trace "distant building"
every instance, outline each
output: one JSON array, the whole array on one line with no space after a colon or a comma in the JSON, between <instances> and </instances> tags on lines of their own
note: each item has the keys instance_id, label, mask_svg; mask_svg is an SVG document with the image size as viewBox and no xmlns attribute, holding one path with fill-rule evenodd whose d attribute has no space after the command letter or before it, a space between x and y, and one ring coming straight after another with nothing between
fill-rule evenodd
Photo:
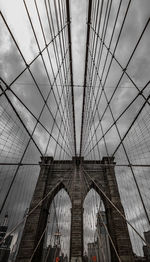
<instances>
[{"instance_id":1,"label":"distant building","mask_svg":"<svg viewBox=\"0 0 150 262\"><path fill-rule=\"evenodd\" d=\"M94 261L99 262L99 256L98 247L98 243L96 242L92 242L94 243L88 243L88 262L93 262Z\"/></svg>"},{"instance_id":2,"label":"distant building","mask_svg":"<svg viewBox=\"0 0 150 262\"><path fill-rule=\"evenodd\" d=\"M7 237L5 241L1 244L0 245L0 262L8 262L9 257L10 253L10 247L12 240L13 236L11 235ZM0 227L0 242L6 235L6 234L8 227L8 215L6 215L3 223Z\"/></svg>"},{"instance_id":3,"label":"distant building","mask_svg":"<svg viewBox=\"0 0 150 262\"><path fill-rule=\"evenodd\" d=\"M89 256L85 255L83 257L83 262L88 262L88 257Z\"/></svg>"},{"instance_id":4,"label":"distant building","mask_svg":"<svg viewBox=\"0 0 150 262\"><path fill-rule=\"evenodd\" d=\"M145 257L141 257L136 255L134 255L134 261L137 262L147 262L148 260L147 261Z\"/></svg>"},{"instance_id":5,"label":"distant building","mask_svg":"<svg viewBox=\"0 0 150 262\"><path fill-rule=\"evenodd\" d=\"M66 255L63 260L63 262L68 262L68 256Z\"/></svg>"},{"instance_id":6,"label":"distant building","mask_svg":"<svg viewBox=\"0 0 150 262\"><path fill-rule=\"evenodd\" d=\"M15 242L12 247L11 252L9 258L9 262L15 262L16 258L19 248L19 247L21 240L23 232L23 231L25 224L27 214L29 209L27 208L25 211L23 218L24 218L24 222L18 227L18 230Z\"/></svg>"},{"instance_id":7,"label":"distant building","mask_svg":"<svg viewBox=\"0 0 150 262\"><path fill-rule=\"evenodd\" d=\"M109 239L106 227L105 228L104 223L107 227L107 224L106 215L104 211L99 211L99 213L97 215L97 238L98 250L98 254L99 260L97 261L101 262L104 261L111 262L111 257L110 248Z\"/></svg>"},{"instance_id":8,"label":"distant building","mask_svg":"<svg viewBox=\"0 0 150 262\"><path fill-rule=\"evenodd\" d=\"M143 248L144 255L146 259L147 262L150 262L150 248L148 247L146 246L148 245L144 245ZM150 231L146 231L148 232L144 232L144 235L146 242L150 244Z\"/></svg>"},{"instance_id":9,"label":"distant building","mask_svg":"<svg viewBox=\"0 0 150 262\"><path fill-rule=\"evenodd\" d=\"M51 245L49 246L48 247L44 249L43 256L43 261L46 262L52 261L56 261L56 258L60 256L60 248L56 246L52 247Z\"/></svg>"}]
</instances>

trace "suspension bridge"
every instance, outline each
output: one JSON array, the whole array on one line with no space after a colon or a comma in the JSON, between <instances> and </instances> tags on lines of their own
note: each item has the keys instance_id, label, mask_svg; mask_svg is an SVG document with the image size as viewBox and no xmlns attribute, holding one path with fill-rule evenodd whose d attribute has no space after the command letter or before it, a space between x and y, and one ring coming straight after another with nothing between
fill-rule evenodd
<instances>
[{"instance_id":1,"label":"suspension bridge","mask_svg":"<svg viewBox=\"0 0 150 262\"><path fill-rule=\"evenodd\" d=\"M0 122L0 258L0 262L53 262L60 261L81 262L85 261L110 262L117 262L150 261L150 198L149 194L150 186L150 90L150 60L149 56L150 48L150 5L148 0L90 0L86 1L52 0L39 0L2 1L0 15Z\"/></svg>"}]
</instances>

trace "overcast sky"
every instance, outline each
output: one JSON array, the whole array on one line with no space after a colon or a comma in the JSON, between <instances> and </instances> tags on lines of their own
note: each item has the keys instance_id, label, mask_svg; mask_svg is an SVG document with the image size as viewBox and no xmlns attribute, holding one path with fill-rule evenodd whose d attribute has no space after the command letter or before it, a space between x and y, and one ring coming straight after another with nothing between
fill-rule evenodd
<instances>
[{"instance_id":1,"label":"overcast sky","mask_svg":"<svg viewBox=\"0 0 150 262\"><path fill-rule=\"evenodd\" d=\"M77 147L79 152L81 119L83 84L84 75L87 20L87 0L70 0L71 12L72 49L73 63L73 75L74 85L81 85L81 87L74 86L75 100L75 111L76 127ZM12 0L1 0L0 7L5 18L12 31L19 46L28 64L38 53L38 50L28 18L22 1ZM24 150L28 140L28 135L12 111L10 106L3 97L0 98L1 126L1 131L4 135L1 139L1 161L14 162L18 162ZM132 0L129 14L125 24L117 50L116 56L120 63L125 66L134 47L150 15L150 0ZM131 163L141 163L145 164L149 163L150 151L149 126L149 106L146 106L143 111L140 117L125 140L125 144L127 149ZM137 190L134 191L135 186L130 169L117 168L116 171L121 194L128 218L141 232L148 229L143 209L139 200ZM24 64L6 27L0 17L0 76L9 84L24 68ZM38 176L39 169L22 167L18 174L24 174L24 176L17 178L13 191L7 205L13 214L12 225L25 210L25 206L29 205L29 201ZM150 65L150 25L146 31L129 66L127 71L140 89L145 86L149 79ZM15 92L38 118L43 102L37 90L34 85L29 73L25 72L12 87ZM121 82L118 90L111 103L112 110L116 118L136 95L137 91L125 75ZM139 105L143 104L144 100L140 97L128 111L119 121L118 126L122 136L127 130L139 109ZM31 67L32 71L35 75L37 81L40 85L43 95L46 98L49 88L49 84L40 58ZM147 198L150 187L148 175L149 175L149 168L142 168L142 170L136 169L134 170L138 180L148 212L150 209ZM35 121L31 115L27 112L13 95L8 95L31 133L34 129ZM107 81L106 88L107 97L110 97L120 77L121 71L117 64L114 62ZM5 168L1 167L1 202L16 168L9 167ZM43 49L44 44L35 8L34 1L28 0L26 2L29 8L32 19L40 44ZM38 125L34 133L34 137L42 152L44 152L48 141L48 134ZM109 153L111 155L120 141L115 128L112 128L106 137L106 141ZM30 146L25 155L23 162L39 162L40 155L34 145L30 142ZM106 40L107 45L110 39L114 18L119 4L119 0L114 0L113 2ZM116 29L112 50L120 28L128 0L123 0L122 6ZM50 131L52 127L52 119L45 108L41 120L44 126ZM42 1L37 1L40 9L42 19L45 23L44 25L47 41L50 39L47 22L45 22L45 13L42 5ZM108 109L102 122L104 133L113 121L110 113ZM28 189L28 197L23 198L24 196L20 189L18 196L18 202L12 207L16 190L21 185ZM115 155L117 163L128 163L121 147ZM48 149L47 154L54 155L55 144L52 140ZM106 105L105 101L103 98L98 108L101 115ZM55 115L56 106L52 96L49 101L51 105L52 111ZM102 140L99 144L102 156L107 154ZM54 58L53 52L50 48L54 69L56 71L56 65ZM53 135L57 138L58 132L56 126L53 131ZM102 134L99 127L96 135L100 138ZM144 93L146 97L149 93L149 85ZM95 95L99 86L97 80L95 90ZM95 121L95 125L99 124L97 115ZM28 187L28 178L32 182ZM106 52L102 58L102 66ZM48 64L46 54L45 56L46 63ZM132 240L136 236L132 234Z\"/></svg>"}]
</instances>

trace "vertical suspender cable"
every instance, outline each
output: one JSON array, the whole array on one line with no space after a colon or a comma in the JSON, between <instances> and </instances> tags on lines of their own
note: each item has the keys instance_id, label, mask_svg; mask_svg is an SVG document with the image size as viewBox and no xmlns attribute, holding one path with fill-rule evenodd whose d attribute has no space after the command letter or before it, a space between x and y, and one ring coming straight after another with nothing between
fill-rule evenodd
<instances>
[{"instance_id":1,"label":"vertical suspender cable","mask_svg":"<svg viewBox=\"0 0 150 262\"><path fill-rule=\"evenodd\" d=\"M86 50L85 63L84 82L83 95L82 112L81 126L80 145L80 156L81 158L82 150L82 145L83 135L84 121L84 117L85 105L86 89L86 85L87 71L88 55L88 50L90 35L90 30L91 16L92 4L92 0L89 0L88 13L87 31Z\"/></svg>"},{"instance_id":2,"label":"vertical suspender cable","mask_svg":"<svg viewBox=\"0 0 150 262\"><path fill-rule=\"evenodd\" d=\"M74 139L74 143L75 157L76 155L76 136L75 119L75 115L74 98L74 94L73 81L73 77L72 60L72 53L71 40L71 36L70 19L70 9L69 0L66 0L66 6L67 16L68 30L68 34L69 48L70 64L70 71L71 83L71 87L72 103L72 108L73 124Z\"/></svg>"}]
</instances>

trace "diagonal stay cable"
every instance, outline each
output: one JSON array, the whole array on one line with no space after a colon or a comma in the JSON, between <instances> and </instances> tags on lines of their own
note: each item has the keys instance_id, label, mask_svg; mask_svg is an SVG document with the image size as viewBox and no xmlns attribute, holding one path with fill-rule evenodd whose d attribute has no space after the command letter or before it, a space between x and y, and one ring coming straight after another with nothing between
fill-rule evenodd
<instances>
[{"instance_id":1,"label":"diagonal stay cable","mask_svg":"<svg viewBox=\"0 0 150 262\"><path fill-rule=\"evenodd\" d=\"M150 224L150 221L149 216L146 209L140 189L135 176L132 166L130 164L130 160L127 153L125 146L123 143L123 141L126 136L133 125L140 114L147 103L150 97L150 94L147 98L139 111L137 115L131 124L126 133L123 139L121 137L120 132L119 130L115 119L110 105L108 101L107 95L106 94L104 89L104 92L105 98L109 108L113 121L114 124L116 128L120 141L119 147L121 145L122 145L128 162L131 170L132 175L138 191L142 204L143 208L145 212L148 223ZM89 151L91 152L93 149L93 148ZM105 137L106 136L103 136L103 140ZM100 122L101 124L101 121Z\"/></svg>"},{"instance_id":2,"label":"diagonal stay cable","mask_svg":"<svg viewBox=\"0 0 150 262\"><path fill-rule=\"evenodd\" d=\"M48 149L48 147L50 143L50 138L51 138L50 136L46 147L45 153L45 155ZM62 97L64 93L64 88L62 91L61 97ZM54 123L51 130L51 134L52 132L54 127ZM66 133L68 128L67 128L63 130L65 130L65 134ZM61 120L60 128L61 130L62 122ZM60 136L60 132L59 131L58 136ZM55 156L55 149L54 151L54 156ZM67 120L68 119L65 119L65 123ZM63 148L61 145L61 150ZM65 106L66 108L66 104L65 102ZM65 135L64 133L63 136ZM58 142L58 137L57 140ZM56 145L57 147L57 142ZM68 71L69 71L69 70L68 69ZM68 137L68 139L69 139L69 138ZM63 141L64 141L64 140L63 139ZM70 147L71 149L71 146ZM64 152L65 152L65 151L64 150ZM54 157L54 158L55 158L55 157Z\"/></svg>"},{"instance_id":3,"label":"diagonal stay cable","mask_svg":"<svg viewBox=\"0 0 150 262\"><path fill-rule=\"evenodd\" d=\"M107 2L107 4L105 14L104 23L103 21L103 26L102 30L101 37L103 40L103 41L105 40L108 28L109 18L110 20L110 15L112 7L112 1L113 0ZM102 43L100 43L99 52L98 50L97 59L97 64L98 66L97 65L98 69L100 65L103 52L103 47ZM93 79L93 82L91 79L91 85L95 85L97 78L97 73L95 69L94 63L93 62L92 67L93 67L91 75ZM96 49L94 55L91 49L91 51L92 57L96 58L96 53L97 47L96 45ZM98 45L98 37L96 34L97 38L97 43ZM94 69L95 71L95 78L94 75ZM92 64L92 60L91 58L91 62ZM88 119L90 117L89 115ZM90 27L92 26L91 24ZM90 46L89 49L90 51Z\"/></svg>"},{"instance_id":4,"label":"diagonal stay cable","mask_svg":"<svg viewBox=\"0 0 150 262\"><path fill-rule=\"evenodd\" d=\"M38 1L34 0L35 5L38 16L39 21L43 37L45 44L46 45L47 45L46 38L43 26L42 21L39 10L37 3L37 2ZM60 102L61 109L59 113L60 113L62 109L62 115L60 114L62 118L62 122L63 126L65 126L64 119L64 111L60 97L60 95L58 89L57 83L56 81L56 86L57 92L59 99L58 103ZM55 76L55 75L52 63L50 56L50 53L48 49L47 48L47 53L50 65L52 70L53 76L54 78ZM65 48L63 45L63 48L64 52L61 51L61 55L63 58L64 54L62 53L65 53ZM63 84L61 80L60 78L60 80L62 84L63 87ZM64 62L63 64L63 69L64 67ZM59 32L59 28L58 26L58 30ZM65 75L65 71L64 69L64 73ZM60 34L59 37L60 39ZM62 24L61 25L62 27ZM61 74L61 71L60 72ZM60 77L60 74L59 75Z\"/></svg>"},{"instance_id":5,"label":"diagonal stay cable","mask_svg":"<svg viewBox=\"0 0 150 262\"><path fill-rule=\"evenodd\" d=\"M24 62L27 66L26 67L21 73L21 75L20 73L14 81L13 79L13 81L5 91L3 89L3 95L11 86L22 74L23 72L24 74L25 70L28 70L35 84L36 88L37 88L39 93L40 93L41 97L46 105L47 108L51 116L55 122L58 129L59 131L59 126L56 121L56 120L53 115L50 108L47 103L39 87L39 86L36 81L35 78L32 73L29 66L26 61L17 43L14 36L9 27L2 13L0 13L7 28L8 29L11 36L21 56ZM42 55L41 49L39 53L39 54L36 58L36 59L33 60L32 63L37 59L38 56ZM49 85L51 86L50 92L53 91L53 85ZM56 82L56 76L55 76L53 84ZM66 52L66 53L68 52L68 48ZM47 47L44 49L43 49L44 51ZM62 139L64 139L63 137L62 135Z\"/></svg>"},{"instance_id":6,"label":"diagonal stay cable","mask_svg":"<svg viewBox=\"0 0 150 262\"><path fill-rule=\"evenodd\" d=\"M143 208L145 212L148 223L150 224L150 222L148 214L144 203L143 198L141 194L140 189L135 176L132 166L130 164L130 160L128 156L127 152L122 140L119 129L118 128L117 124L115 119L111 108L106 94L105 89L104 92L105 98L111 114L113 121L117 131L119 137L121 142L119 145L120 146L122 144L127 160L130 166L131 172L133 176L133 178L135 182L142 204ZM132 126L135 122L137 118L142 111L145 106L147 103L149 99L149 95L148 97L139 111L132 124L131 123L131 128ZM89 150L91 151L90 152L94 149L93 148ZM129 131L127 131L126 135L127 135ZM103 136L103 140L105 137L106 136ZM102 122L100 121L99 121L100 123Z\"/></svg>"},{"instance_id":7,"label":"diagonal stay cable","mask_svg":"<svg viewBox=\"0 0 150 262\"><path fill-rule=\"evenodd\" d=\"M135 123L135 122L145 107L147 103L147 102L150 98L150 93L149 95L143 104L138 112L134 118L134 119L128 128L126 132L123 137L122 137L120 142L114 151L112 155L113 156L118 150L120 146L123 142L126 137L131 129Z\"/></svg>"},{"instance_id":8,"label":"diagonal stay cable","mask_svg":"<svg viewBox=\"0 0 150 262\"><path fill-rule=\"evenodd\" d=\"M112 43L115 32L116 27L120 12L121 8L121 7L123 0L120 0L118 7L117 12L114 23L110 39L109 44L109 48L110 48ZM105 58L105 60L104 65L102 70L101 79L103 78L103 74L104 74L108 58L109 53L108 50ZM97 93L96 97L98 97L98 95L99 91L97 89ZM96 76L95 78L95 80L94 85L96 81Z\"/></svg>"},{"instance_id":9,"label":"diagonal stay cable","mask_svg":"<svg viewBox=\"0 0 150 262\"><path fill-rule=\"evenodd\" d=\"M4 93L5 96L8 102L17 116L23 126L30 138L33 142L41 155L42 155L42 152L32 136L32 133L31 135L28 129L27 129L26 125L17 111L10 99L6 93ZM3 93L4 90L1 84L0 83L0 88L2 91Z\"/></svg>"},{"instance_id":10,"label":"diagonal stay cable","mask_svg":"<svg viewBox=\"0 0 150 262\"><path fill-rule=\"evenodd\" d=\"M32 139L34 143L33 135L38 124L41 116L46 105L46 102L43 106L36 123L31 135L30 136L30 138L28 142L21 158L20 163L22 162L29 145ZM1 208L0 213L1 213L5 205L7 199L12 187L18 172L20 167L20 164L17 168L15 173L13 177L9 187L6 195ZM20 120L23 124L28 133L30 134L24 123L22 119L20 117L18 113L14 107L12 103L8 97L6 93L3 95L5 95L8 101L12 106L15 112ZM51 89L50 89L48 94L46 100L47 101L50 95L51 91ZM42 152L40 150L40 152L42 156ZM0 86L2 90L3 90L1 86ZM68 153L67 154L70 156Z\"/></svg>"},{"instance_id":11,"label":"diagonal stay cable","mask_svg":"<svg viewBox=\"0 0 150 262\"><path fill-rule=\"evenodd\" d=\"M6 90L1 94L0 95L0 96L4 94L17 80L27 69L28 71L30 67L40 56L49 46L57 37L67 26L67 22L63 27L49 42L42 50L41 48L41 52L35 56L35 58L29 63L27 63L19 47L19 46L16 41L4 17L1 11L0 10L0 14L10 34L13 39L14 42L17 48L21 55L26 66L17 76L8 86Z\"/></svg>"},{"instance_id":12,"label":"diagonal stay cable","mask_svg":"<svg viewBox=\"0 0 150 262\"><path fill-rule=\"evenodd\" d=\"M38 48L39 52L41 53L41 50L39 42L36 34L35 29L32 22L28 7L27 8L26 0L23 0L23 1L28 18L32 29L33 34L35 38ZM53 94L56 104L59 105L60 100L59 102L58 103L56 96L55 91L54 93L53 87L51 83L50 76L46 65L45 60L42 54L41 55L41 57L43 64L48 80L51 87L51 90ZM42 29L43 29L39 15L38 10L36 3L36 1L34 1L35 5L36 5L36 9L38 16L38 18L40 22L40 26L42 31L42 35L44 32ZM49 60L53 75L54 79L54 80L56 80L55 76L51 59ZM50 108L46 102L46 106L51 116L53 117L53 115L50 109ZM62 135L62 133L57 123L56 125L57 127L61 133L62 140L63 139L65 138ZM58 105L58 109L61 118L63 119L62 116L61 111L59 107ZM43 99L44 99L43 95L40 89L38 88L41 95ZM33 79L37 87L39 87L38 86L37 82ZM43 35L45 42L45 46L46 44L45 35ZM48 48L46 49L48 53L49 55ZM56 88L57 86L57 82L55 81L56 85ZM48 55L49 59L51 57ZM68 149L70 150L68 146L67 144ZM59 92L58 92L58 96L59 96ZM57 91L58 91L58 89L57 87ZM60 97L58 98L60 99Z\"/></svg>"},{"instance_id":13,"label":"diagonal stay cable","mask_svg":"<svg viewBox=\"0 0 150 262\"><path fill-rule=\"evenodd\" d=\"M82 166L83 171L86 175L94 184L98 188L105 198L117 212L124 220L134 231L141 239L149 248L150 246L150 245L141 235L134 227L125 217L124 215L109 198L96 182L88 173Z\"/></svg>"},{"instance_id":14,"label":"diagonal stay cable","mask_svg":"<svg viewBox=\"0 0 150 262\"><path fill-rule=\"evenodd\" d=\"M127 16L130 8L131 0L129 0L125 13L118 36L116 42L113 53L115 54L117 48L122 32ZM119 15L122 2L123 1L120 1L119 6L117 13L116 19L114 25L111 37L109 46L111 45L115 31L116 26L118 18ZM104 86L105 86L109 73L113 60L113 56L109 64L109 66L107 70L107 71L105 78L103 87ZM100 84L102 83L102 79L104 72L106 64L105 62L104 65L102 73L102 76L100 78ZM99 99L98 100L98 104L100 101L102 96L103 90L103 88L102 88ZM96 97L98 98L100 90L100 87L97 91L97 93ZM98 70L100 65L96 64L95 65L95 69L97 66L97 72ZM107 54L105 61L106 63L108 56Z\"/></svg>"},{"instance_id":15,"label":"diagonal stay cable","mask_svg":"<svg viewBox=\"0 0 150 262\"><path fill-rule=\"evenodd\" d=\"M26 109L34 118L41 126L52 138L56 143L58 143L58 144L61 148L60 142L59 144L56 139L53 135L51 130L51 133L42 123L32 112L24 103L16 94L12 89L8 89L17 99ZM9 87L4 80L0 77L0 81L2 81L5 85L5 86L9 88ZM63 147L62 150L64 150Z\"/></svg>"},{"instance_id":16,"label":"diagonal stay cable","mask_svg":"<svg viewBox=\"0 0 150 262\"><path fill-rule=\"evenodd\" d=\"M141 92L142 92L146 89L149 84L150 86L150 81L147 82L147 83L142 89L134 98L127 106L123 111L117 118L115 121L116 122L113 122L111 126L105 131L104 136L108 133L115 124L115 123L119 122L118 121L130 107L137 99L141 94ZM103 135L97 142L98 143L103 139ZM95 133L96 131L98 127L95 129ZM102 116L100 120L101 122L102 118ZM98 111L98 108L96 105L97 109ZM94 148L96 145L95 143Z\"/></svg>"},{"instance_id":17,"label":"diagonal stay cable","mask_svg":"<svg viewBox=\"0 0 150 262\"><path fill-rule=\"evenodd\" d=\"M48 22L50 33L53 39L53 35L55 35L55 31L54 24L52 17L52 13L51 9L50 2L48 2L48 7L46 1L47 0L44 0L46 12L47 16ZM57 41L54 42L53 40L53 47L56 60L57 65L57 67L60 62L59 55L59 54ZM48 9L49 8L50 17L49 18ZM68 46L68 42L66 40L66 46ZM62 78L62 74L61 73L61 78ZM61 79L60 80L62 83L62 79ZM70 135L71 133L71 129L70 130ZM50 22L50 18L51 16L51 20ZM64 30L62 33L65 32ZM65 19L64 22L65 24ZM69 127L71 128L71 126ZM66 63L66 60L65 61ZM66 66L67 68L67 65Z\"/></svg>"},{"instance_id":18,"label":"diagonal stay cable","mask_svg":"<svg viewBox=\"0 0 150 262\"><path fill-rule=\"evenodd\" d=\"M2 244L8 237L9 236L25 221L27 217L28 217L42 204L50 195L50 193L51 195L63 180L61 180L63 179L59 180L55 187L50 190L46 195L47 196L45 196L38 202L36 206L32 208L26 216L19 222L15 225L11 231L6 234L4 238L0 241L0 244Z\"/></svg>"},{"instance_id":19,"label":"diagonal stay cable","mask_svg":"<svg viewBox=\"0 0 150 262\"><path fill-rule=\"evenodd\" d=\"M113 240L112 239L112 238L109 232L108 228L103 221L103 219L100 212L99 213L101 217L101 219L103 226L104 226L109 238L113 248L115 252L119 262L121 262L121 260L118 253ZM89 188L89 191L91 189L88 182L86 177L85 174L87 173L88 174L83 168L82 171L83 169L83 174L85 182L86 183L88 188Z\"/></svg>"},{"instance_id":20,"label":"diagonal stay cable","mask_svg":"<svg viewBox=\"0 0 150 262\"><path fill-rule=\"evenodd\" d=\"M150 18L149 18L146 23L138 40L131 54L125 67L125 69L123 69L123 71L115 88L106 106L102 115L101 121L102 120L108 107L109 107L109 105L116 92L116 91L118 88L122 78L125 73L130 62L140 42L144 34L144 33L148 26L150 22ZM96 67L94 58L92 57L98 77L99 77L102 88L102 90L101 95L104 90L105 83L104 85L103 85L100 78L98 71L98 68ZM144 95L138 87L136 84L135 86L139 93L140 92L143 98L146 99ZM101 94L100 96L97 103L99 104L100 102ZM112 58L113 60L114 54L114 53L113 51ZM90 55L93 55L90 53L89 51ZM149 104L148 100L147 103ZM97 127L99 125L98 123Z\"/></svg>"},{"instance_id":21,"label":"diagonal stay cable","mask_svg":"<svg viewBox=\"0 0 150 262\"><path fill-rule=\"evenodd\" d=\"M56 154L57 149L57 145L56 143L54 154L54 159ZM66 133L67 135L67 129L64 129L64 137L65 135ZM65 102L65 108L67 106L67 102L66 98L64 102ZM60 134L59 132L57 139L59 140ZM66 96L67 100L68 99L68 93ZM65 122L67 122L67 118L66 116ZM70 143L69 139L68 137L68 140ZM73 150L72 153L73 154L74 154ZM61 124L62 126L62 121ZM69 119L69 116L68 117ZM63 141L62 142L63 144Z\"/></svg>"},{"instance_id":22,"label":"diagonal stay cable","mask_svg":"<svg viewBox=\"0 0 150 262\"><path fill-rule=\"evenodd\" d=\"M126 73L126 75L129 79L139 92L140 92L140 90L133 79L131 77L126 70L127 70L127 68L132 59L135 52L136 51L139 44L148 26L150 22L150 18L149 18L146 23L143 30L142 31L142 32L134 48L126 65L124 69L123 67L119 61L116 57L115 55L105 43L99 36L98 34L98 37L102 43L103 45L104 46L105 46L108 51L108 54L109 52L114 60L115 60L122 70L125 75ZM146 99L143 94L140 95L142 95L144 99ZM110 100L111 102L112 97ZM92 27L91 28L94 30ZM119 85L118 83L117 86ZM114 91L115 93L115 90Z\"/></svg>"},{"instance_id":23,"label":"diagonal stay cable","mask_svg":"<svg viewBox=\"0 0 150 262\"><path fill-rule=\"evenodd\" d=\"M104 133L101 120L100 113L98 109L98 107L96 107L98 116L98 119L99 121L102 134L102 138L103 138L106 151L106 152L108 156L108 149L104 134ZM95 103L96 103L96 99L93 86L91 87L92 91L92 95ZM98 142L97 135L95 131L95 129L94 130L94 134L96 137L96 144L99 149L98 145ZM93 114L93 110L90 111L92 111L92 115L94 126L95 127L95 123ZM92 150L91 148L90 153ZM91 128L90 126L89 129ZM92 140L93 142L93 137ZM93 149L93 147L92 145L93 150L95 147Z\"/></svg>"}]
</instances>

